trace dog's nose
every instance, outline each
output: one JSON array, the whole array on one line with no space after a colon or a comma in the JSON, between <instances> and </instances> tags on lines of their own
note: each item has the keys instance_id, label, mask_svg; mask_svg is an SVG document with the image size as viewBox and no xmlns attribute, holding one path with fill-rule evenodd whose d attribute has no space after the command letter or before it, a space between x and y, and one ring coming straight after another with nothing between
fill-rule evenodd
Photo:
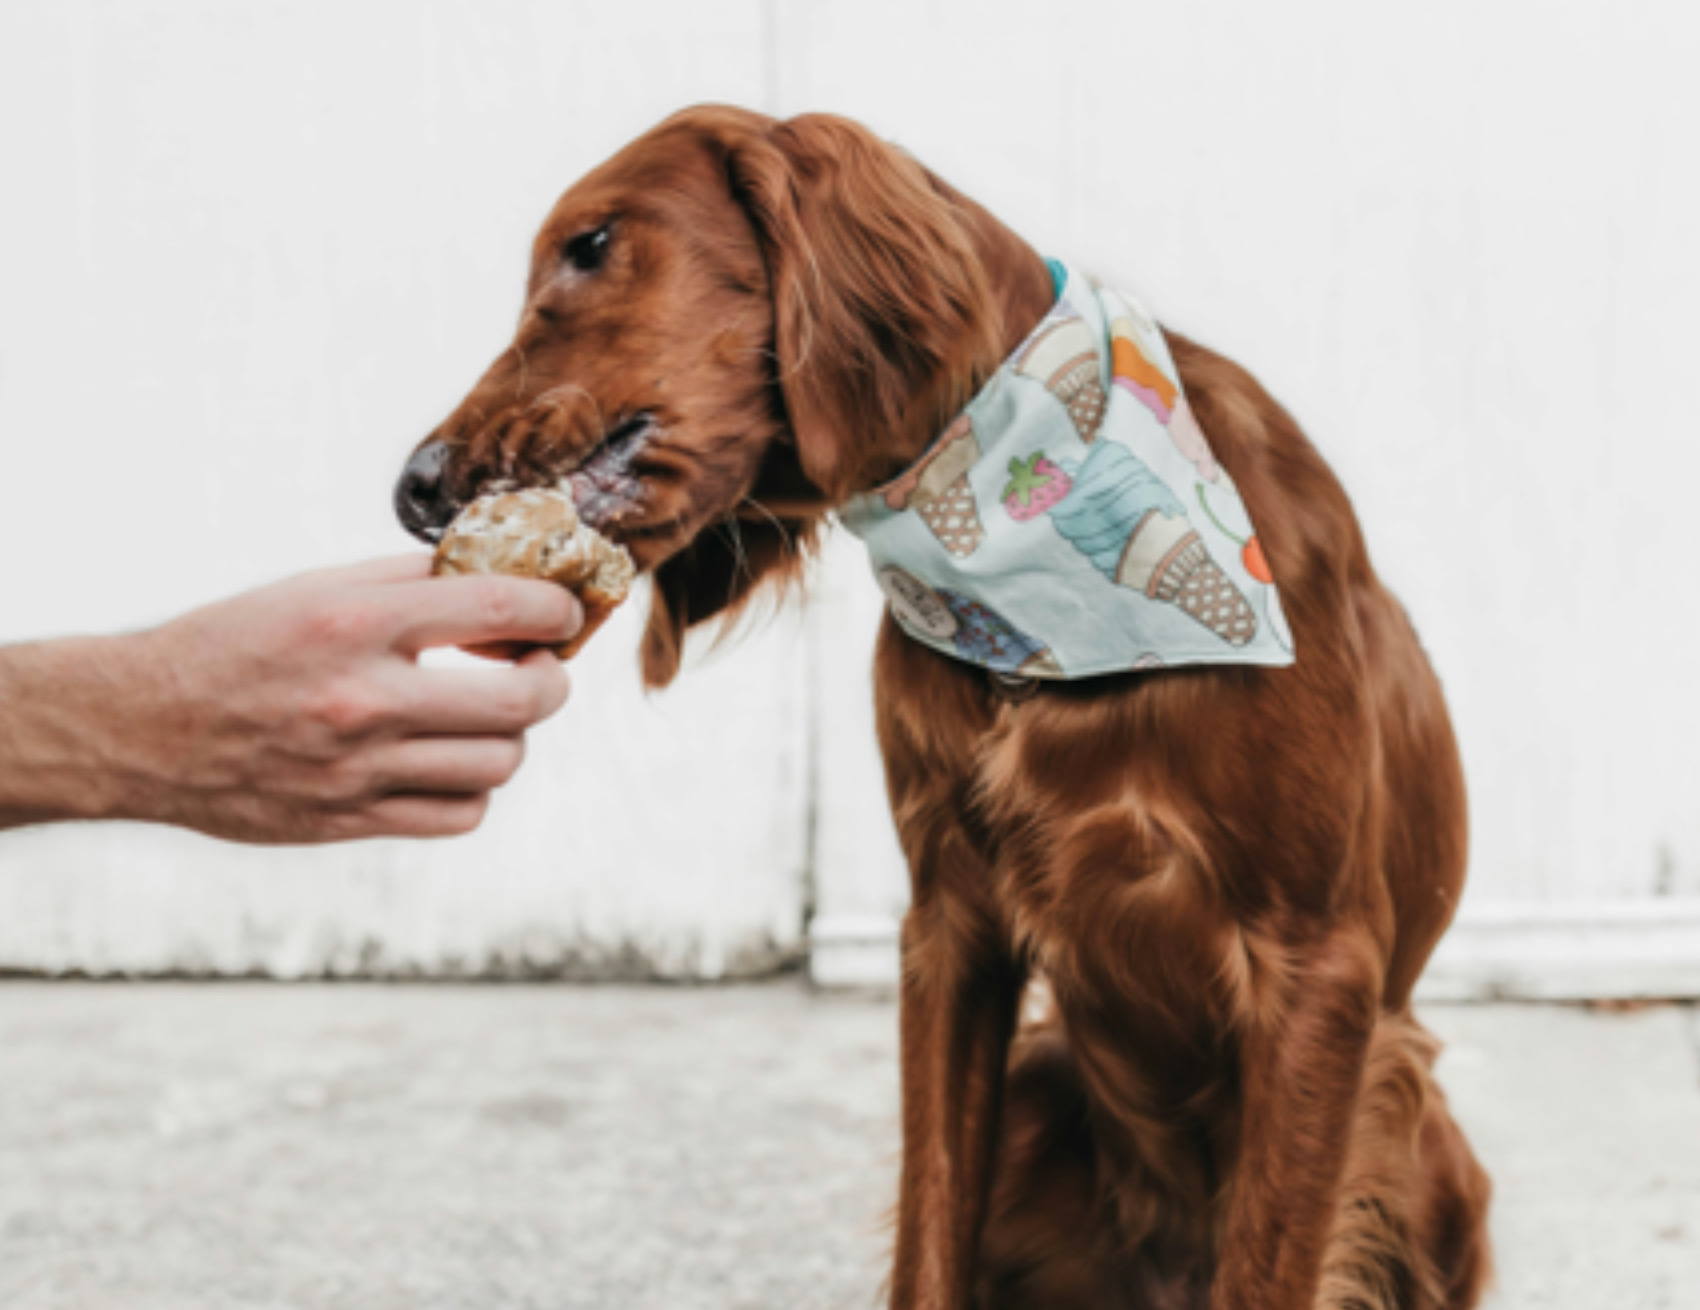
<instances>
[{"instance_id":1,"label":"dog's nose","mask_svg":"<svg viewBox=\"0 0 1700 1310\"><path fill-rule=\"evenodd\" d=\"M433 439L415 451L404 468L395 488L393 501L396 514L402 525L409 533L428 543L436 542L462 507L447 491L445 473L450 455L450 447L441 440Z\"/></svg>"}]
</instances>

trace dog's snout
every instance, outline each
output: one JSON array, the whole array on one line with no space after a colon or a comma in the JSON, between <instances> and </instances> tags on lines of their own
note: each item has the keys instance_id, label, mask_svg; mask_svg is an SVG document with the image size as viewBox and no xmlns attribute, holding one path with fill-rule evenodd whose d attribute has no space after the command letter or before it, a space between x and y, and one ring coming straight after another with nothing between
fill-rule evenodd
<instances>
[{"instance_id":1,"label":"dog's snout","mask_svg":"<svg viewBox=\"0 0 1700 1310\"><path fill-rule=\"evenodd\" d=\"M436 542L462 507L448 492L446 474L451 452L449 446L441 440L433 439L416 450L403 469L394 491L394 507L399 521L409 533L428 543Z\"/></svg>"}]
</instances>

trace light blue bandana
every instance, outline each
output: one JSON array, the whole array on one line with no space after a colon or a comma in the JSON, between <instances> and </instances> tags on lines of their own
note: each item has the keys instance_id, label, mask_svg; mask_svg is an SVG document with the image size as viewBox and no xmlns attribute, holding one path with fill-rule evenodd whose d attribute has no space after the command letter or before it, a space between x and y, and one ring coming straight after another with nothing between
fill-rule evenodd
<instances>
[{"instance_id":1,"label":"light blue bandana","mask_svg":"<svg viewBox=\"0 0 1700 1310\"><path fill-rule=\"evenodd\" d=\"M1051 311L917 463L892 482L845 505L840 520L866 543L876 576L907 635L948 655L1007 675L1067 679L1162 666L1201 664L1290 665L1294 657L1288 625L1245 506L1190 411L1162 331L1135 301L1052 260L1059 299Z\"/></svg>"}]
</instances>

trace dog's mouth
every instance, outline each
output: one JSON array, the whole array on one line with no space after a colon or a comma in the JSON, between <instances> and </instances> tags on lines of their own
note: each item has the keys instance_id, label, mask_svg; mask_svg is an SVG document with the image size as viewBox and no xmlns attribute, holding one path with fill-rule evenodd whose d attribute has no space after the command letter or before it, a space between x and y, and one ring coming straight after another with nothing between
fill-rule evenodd
<instances>
[{"instance_id":1,"label":"dog's mouth","mask_svg":"<svg viewBox=\"0 0 1700 1310\"><path fill-rule=\"evenodd\" d=\"M453 520L476 498L534 487L556 487L572 496L582 522L615 540L636 541L647 537L665 535L661 529L646 526L640 520L650 498L644 475L655 470L646 464L645 454L662 430L654 414L644 410L620 421L577 461L564 466L509 469L471 478L459 485L452 468L458 451L440 438L414 452L397 485L394 502L399 519L410 533L431 545L439 542Z\"/></svg>"},{"instance_id":2,"label":"dog's mouth","mask_svg":"<svg viewBox=\"0 0 1700 1310\"><path fill-rule=\"evenodd\" d=\"M617 424L578 464L561 478L561 485L570 489L582 522L602 533L617 535L619 522L641 506L645 493L639 464L642 454L658 432L654 415L643 411Z\"/></svg>"}]
</instances>

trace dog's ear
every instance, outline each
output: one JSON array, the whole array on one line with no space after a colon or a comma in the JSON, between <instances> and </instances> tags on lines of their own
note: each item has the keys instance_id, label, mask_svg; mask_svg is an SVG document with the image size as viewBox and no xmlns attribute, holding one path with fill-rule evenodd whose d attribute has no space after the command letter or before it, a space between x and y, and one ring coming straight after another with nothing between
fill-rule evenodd
<instances>
[{"instance_id":1,"label":"dog's ear","mask_svg":"<svg viewBox=\"0 0 1700 1310\"><path fill-rule=\"evenodd\" d=\"M811 114L764 126L725 143L728 180L752 221L767 263L774 314L776 373L802 471L830 504L869 484L869 476L898 471L920 425L940 425L969 399L999 355L1002 330L988 277L954 195L911 157L846 118Z\"/></svg>"},{"instance_id":2,"label":"dog's ear","mask_svg":"<svg viewBox=\"0 0 1700 1310\"><path fill-rule=\"evenodd\" d=\"M735 615L764 581L795 582L817 543L824 511L902 467L917 447L963 407L1001 358L1003 326L965 203L912 158L848 119L810 114L779 123L744 111L703 107L682 112L675 120L718 150L729 187L748 217L763 253L773 310L775 397L783 409L785 437L771 448L744 517L711 528L654 570L652 606L642 648L643 680L652 688L664 686L677 674L688 629L713 617Z\"/></svg>"}]
</instances>

